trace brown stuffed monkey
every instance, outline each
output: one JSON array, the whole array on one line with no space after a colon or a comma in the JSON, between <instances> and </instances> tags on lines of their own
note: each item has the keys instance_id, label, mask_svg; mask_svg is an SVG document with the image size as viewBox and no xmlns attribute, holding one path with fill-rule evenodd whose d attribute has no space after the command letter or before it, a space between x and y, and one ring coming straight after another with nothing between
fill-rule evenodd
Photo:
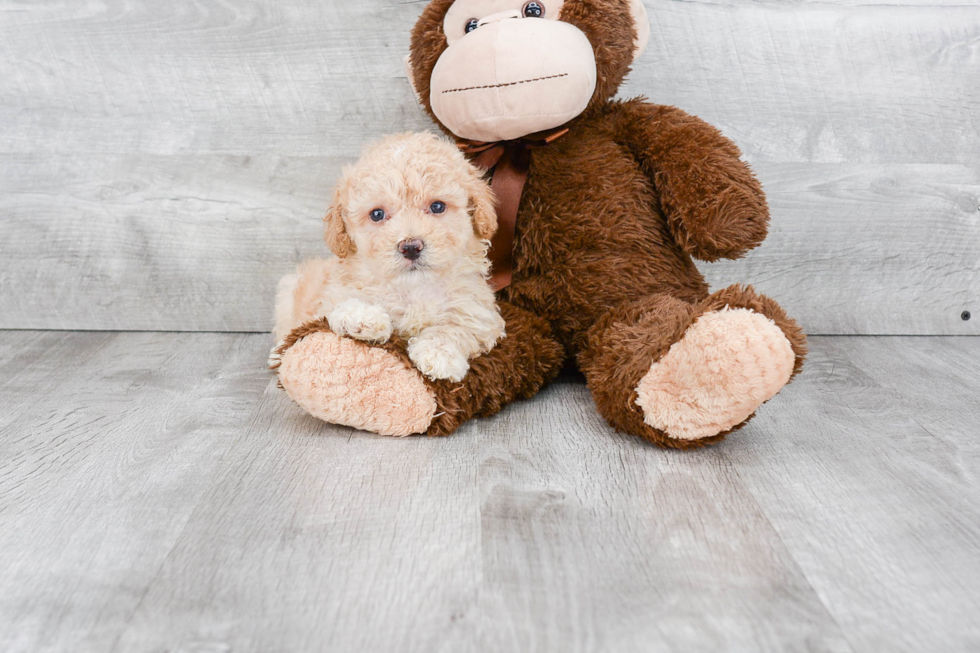
<instances>
[{"instance_id":1,"label":"brown stuffed monkey","mask_svg":"<svg viewBox=\"0 0 980 653\"><path fill-rule=\"evenodd\" d=\"M613 97L650 33L642 0L432 0L424 10L412 33L409 73L419 100L438 125L492 169L502 227L493 243L494 279L508 334L493 351L472 361L470 372L461 383L429 381L413 369L398 339L377 348L332 334L324 320L314 320L290 334L281 348L280 383L296 402L321 419L390 435L450 433L471 417L492 415L515 399L532 397L572 358L584 374L600 414L614 427L667 447L690 448L715 442L743 425L801 369L806 350L805 335L776 302L741 285L711 293L691 258L707 261L740 257L765 239L769 216L764 194L736 146L713 127L678 109L637 100L617 101Z\"/></svg>"}]
</instances>

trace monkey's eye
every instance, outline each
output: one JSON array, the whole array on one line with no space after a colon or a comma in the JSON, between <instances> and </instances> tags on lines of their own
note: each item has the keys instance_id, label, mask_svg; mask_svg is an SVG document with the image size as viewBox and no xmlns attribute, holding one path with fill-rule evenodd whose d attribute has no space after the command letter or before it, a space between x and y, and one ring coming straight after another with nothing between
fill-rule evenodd
<instances>
[{"instance_id":1,"label":"monkey's eye","mask_svg":"<svg viewBox=\"0 0 980 653\"><path fill-rule=\"evenodd\" d=\"M441 201L435 201L430 205L429 209L432 214L440 214L446 211L447 207L445 203Z\"/></svg>"},{"instance_id":2,"label":"monkey's eye","mask_svg":"<svg viewBox=\"0 0 980 653\"><path fill-rule=\"evenodd\" d=\"M464 28L464 32L468 34L469 33L477 29L479 25L479 20L476 18L470 18L466 23Z\"/></svg>"},{"instance_id":3,"label":"monkey's eye","mask_svg":"<svg viewBox=\"0 0 980 653\"><path fill-rule=\"evenodd\" d=\"M369 216L372 221L377 223L385 220L386 216L386 213L383 209L377 208L372 210Z\"/></svg>"},{"instance_id":4,"label":"monkey's eye","mask_svg":"<svg viewBox=\"0 0 980 653\"><path fill-rule=\"evenodd\" d=\"M522 12L525 17L540 18L544 16L545 12L544 6L538 2L531 1L525 4Z\"/></svg>"}]
</instances>

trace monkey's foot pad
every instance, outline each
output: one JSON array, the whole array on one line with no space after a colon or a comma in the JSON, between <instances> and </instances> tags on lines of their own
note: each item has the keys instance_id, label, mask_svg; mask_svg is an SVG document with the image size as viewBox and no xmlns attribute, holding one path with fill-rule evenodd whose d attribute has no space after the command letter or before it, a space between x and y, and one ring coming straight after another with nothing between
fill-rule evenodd
<instances>
[{"instance_id":1,"label":"monkey's foot pad","mask_svg":"<svg viewBox=\"0 0 980 653\"><path fill-rule=\"evenodd\" d=\"M424 433L431 423L436 412L436 400L425 384L420 374L395 355L383 349L369 346L327 331L320 331L304 337L283 353L278 371L280 382L289 396L306 411L324 421L391 436L402 436Z\"/></svg>"},{"instance_id":2,"label":"monkey's foot pad","mask_svg":"<svg viewBox=\"0 0 980 653\"><path fill-rule=\"evenodd\" d=\"M742 308L726 309L703 314L660 360L656 361L637 387L637 404L644 412L644 422L678 439L695 440L726 432L749 418L759 406L774 396L789 380L793 370L795 357L789 341L773 321L754 311Z\"/></svg>"}]
</instances>

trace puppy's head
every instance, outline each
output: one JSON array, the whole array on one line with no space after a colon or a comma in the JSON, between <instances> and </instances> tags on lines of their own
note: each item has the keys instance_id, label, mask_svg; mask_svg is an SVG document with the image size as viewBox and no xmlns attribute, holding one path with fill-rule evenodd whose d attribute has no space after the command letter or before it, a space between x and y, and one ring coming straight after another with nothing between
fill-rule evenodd
<instances>
[{"instance_id":1,"label":"puppy's head","mask_svg":"<svg viewBox=\"0 0 980 653\"><path fill-rule=\"evenodd\" d=\"M470 164L454 145L431 134L401 134L388 137L368 147L358 162L346 168L335 192L332 206L325 220L327 245L339 257L357 256L369 260L379 274L391 277L417 270L447 271L462 257L486 255L486 243L494 234L497 224L492 193L476 168Z\"/></svg>"}]
</instances>

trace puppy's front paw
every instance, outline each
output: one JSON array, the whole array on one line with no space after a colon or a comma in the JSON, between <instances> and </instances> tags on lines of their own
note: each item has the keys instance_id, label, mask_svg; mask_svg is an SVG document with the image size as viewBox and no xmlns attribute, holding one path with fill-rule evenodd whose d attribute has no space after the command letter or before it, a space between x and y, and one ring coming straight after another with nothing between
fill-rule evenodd
<instances>
[{"instance_id":1,"label":"puppy's front paw","mask_svg":"<svg viewBox=\"0 0 980 653\"><path fill-rule=\"evenodd\" d=\"M354 299L340 303L333 311L328 318L328 323L332 331L339 335L347 335L356 339L380 344L388 341L392 333L392 324L389 316L383 308Z\"/></svg>"},{"instance_id":2,"label":"puppy's front paw","mask_svg":"<svg viewBox=\"0 0 980 653\"><path fill-rule=\"evenodd\" d=\"M469 370L468 358L464 354L454 347L433 339L417 338L409 342L408 353L409 357L419 371L432 380L448 379L454 382L460 382Z\"/></svg>"}]
</instances>

